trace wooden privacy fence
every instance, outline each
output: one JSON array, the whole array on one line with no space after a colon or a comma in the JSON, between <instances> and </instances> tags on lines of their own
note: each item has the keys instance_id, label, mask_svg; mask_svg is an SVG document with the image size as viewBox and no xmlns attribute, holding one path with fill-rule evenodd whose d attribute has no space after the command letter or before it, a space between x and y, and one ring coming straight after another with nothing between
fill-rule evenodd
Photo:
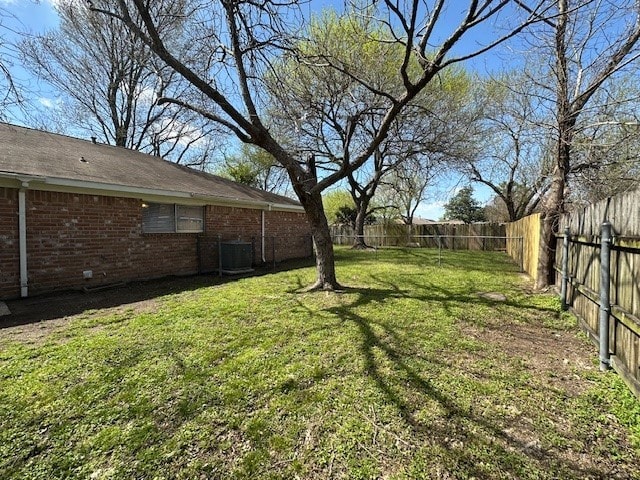
<instances>
[{"instance_id":1,"label":"wooden privacy fence","mask_svg":"<svg viewBox=\"0 0 640 480\"><path fill-rule=\"evenodd\" d=\"M640 397L640 190L611 198L564 216L561 221L559 240L563 243L556 249L556 269L562 273L558 278L557 284L567 297L562 301L578 315L582 327L601 348L601 365L603 369L610 364L621 375L636 394ZM610 224L611 239L608 235L606 224Z\"/></svg>"},{"instance_id":2,"label":"wooden privacy fence","mask_svg":"<svg viewBox=\"0 0 640 480\"><path fill-rule=\"evenodd\" d=\"M408 246L434 248L442 248L456 250L486 250L493 251L506 249L506 233L504 224L488 223L466 224L436 224L422 225L380 224L365 226L364 235L367 245L378 247L397 246L404 247ZM354 229L349 226L339 225L330 227L334 244L343 245L352 245L355 237Z\"/></svg>"},{"instance_id":3,"label":"wooden privacy fence","mask_svg":"<svg viewBox=\"0 0 640 480\"><path fill-rule=\"evenodd\" d=\"M534 281L537 279L537 271L540 245L541 217L539 212L514 222L506 224L506 233L507 239L506 246L506 250L509 256L515 260L522 268L527 273L532 277Z\"/></svg>"}]
</instances>

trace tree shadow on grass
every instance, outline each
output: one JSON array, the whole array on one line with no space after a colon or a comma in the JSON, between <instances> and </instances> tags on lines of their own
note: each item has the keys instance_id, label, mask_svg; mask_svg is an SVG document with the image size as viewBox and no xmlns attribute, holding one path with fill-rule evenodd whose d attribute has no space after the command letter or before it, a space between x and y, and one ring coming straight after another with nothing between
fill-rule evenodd
<instances>
[{"instance_id":1,"label":"tree shadow on grass","mask_svg":"<svg viewBox=\"0 0 640 480\"><path fill-rule=\"evenodd\" d=\"M485 272L495 272L497 263L505 267L504 268L513 272L517 272L521 269L514 261L503 252L491 251L457 250L442 249L439 253L438 249L426 248L413 248L392 247L384 249L388 258L375 255L376 262L397 264L404 257L408 259L410 264L426 267L444 267L448 269ZM356 262L368 259L367 255L359 257L353 255L347 258Z\"/></svg>"},{"instance_id":2,"label":"tree shadow on grass","mask_svg":"<svg viewBox=\"0 0 640 480\"><path fill-rule=\"evenodd\" d=\"M411 430L414 441L437 445L445 468L465 477L487 478L486 451L491 452L488 456L493 464L488 467L490 472L500 472L508 477L519 478L533 465L544 471L551 469L561 472L572 472L575 478L603 478L609 473L584 467L534 443L512 435L502 421L473 412L473 407L458 401L455 396L435 386L431 378L451 368L440 356L440 352L426 352L428 365L424 372L413 366L419 354L425 361L425 352L417 352L415 348L404 348L399 340L403 336L388 322L374 322L357 313L360 308L372 303L381 302L390 296L416 298L420 300L440 301L445 292L441 291L437 296L414 296L392 285L390 289L349 289L358 296L352 303L325 309L342 321L355 324L361 337L357 348L364 362L365 373L373 382L389 403L393 405L405 424ZM443 413L435 423L422 420L418 414L422 406L435 401ZM451 298L450 302L470 301L486 303L482 298L459 296ZM478 451L485 452L483 469L483 459L478 457ZM462 370L459 375L464 382ZM421 445L415 445L417 452ZM476 450L467 447L474 445ZM465 446L456 448L457 444Z\"/></svg>"},{"instance_id":3,"label":"tree shadow on grass","mask_svg":"<svg viewBox=\"0 0 640 480\"><path fill-rule=\"evenodd\" d=\"M397 296L402 296L425 302L434 302L445 309L449 313L453 314L453 307L459 308L463 305L480 305L490 307L502 305L520 310L531 310L543 313L559 314L558 309L551 307L536 305L513 299L513 294L505 295L505 300L497 300L481 294L486 293L478 289L477 285L470 281L466 281L455 289L449 289L429 280L425 280L426 276L422 274L403 276L403 283L412 288L405 290L401 290L391 282L379 276L369 275L373 281L386 287L383 291L393 292ZM359 289L364 293L369 289Z\"/></svg>"}]
</instances>

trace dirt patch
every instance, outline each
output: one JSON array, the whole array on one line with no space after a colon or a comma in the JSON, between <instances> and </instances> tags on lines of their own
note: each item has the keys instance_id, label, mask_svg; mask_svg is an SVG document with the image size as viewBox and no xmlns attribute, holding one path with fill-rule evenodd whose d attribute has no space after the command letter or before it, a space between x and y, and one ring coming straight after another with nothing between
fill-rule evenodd
<instances>
[{"instance_id":1,"label":"dirt patch","mask_svg":"<svg viewBox=\"0 0 640 480\"><path fill-rule=\"evenodd\" d=\"M117 314L129 311L137 313L156 311L160 303L159 298L163 296L195 289L229 280L213 276L193 276L189 277L175 277L159 280L133 283L93 292L71 291L5 302L12 314L0 317L0 344L6 341L19 341L31 344L42 342L47 336L65 329L71 321L80 317L87 318L91 316Z\"/></svg>"},{"instance_id":2,"label":"dirt patch","mask_svg":"<svg viewBox=\"0 0 640 480\"><path fill-rule=\"evenodd\" d=\"M634 448L626 439L629 434L613 414L606 413L598 417L593 424L594 433L586 432L580 421L568 416L566 410L558 406L558 402L571 402L587 394L593 387L593 382L589 378L589 372L597 369L597 349L577 330L557 330L539 325L508 324L501 327L494 325L485 328L469 326L467 330L472 337L492 346L491 350L510 363L514 362L531 374L531 383L526 386L532 389L536 399L532 405L525 401L496 406L497 411L503 411L504 415L501 431L505 447L509 451L523 451L542 462L559 462L571 466L585 478L615 478L620 479L637 478L635 466L608 455L602 455L604 445L609 439L616 438L616 448L632 457ZM479 357L471 356L461 361L470 367ZM605 437L594 432L599 429L606 433ZM576 409L582 404L578 400Z\"/></svg>"},{"instance_id":3,"label":"dirt patch","mask_svg":"<svg viewBox=\"0 0 640 480\"><path fill-rule=\"evenodd\" d=\"M593 359L595 354L593 347L585 340L579 338L580 333L576 330L560 331L536 325L511 324L507 327L499 328L473 329L472 335L479 340L496 345L507 357L519 359L532 374L548 380L550 386L567 392L571 394L579 394L590 386L579 373L594 369Z\"/></svg>"},{"instance_id":4,"label":"dirt patch","mask_svg":"<svg viewBox=\"0 0 640 480\"><path fill-rule=\"evenodd\" d=\"M305 259L282 262L276 265L267 265L256 269L250 274L219 277L218 273L180 277L171 277L154 280L133 282L91 292L77 291L61 292L5 302L11 313L0 317L0 344L7 339L30 342L37 341L52 333L65 328L71 320L80 316L122 313L126 311L143 312L155 311L158 307L160 297L173 294L196 290L200 288L236 281L241 278L268 274L283 270L310 266L312 260Z\"/></svg>"},{"instance_id":5,"label":"dirt patch","mask_svg":"<svg viewBox=\"0 0 640 480\"><path fill-rule=\"evenodd\" d=\"M120 306L100 309L91 308L79 313L62 316L58 318L28 322L12 326L3 327L0 331L0 345L5 341L18 341L32 345L42 344L44 340L51 335L64 330L72 320L82 317L87 318L130 312L137 313L152 312L156 310L159 304L158 300L152 299L129 303ZM26 319L23 311L21 319Z\"/></svg>"}]
</instances>

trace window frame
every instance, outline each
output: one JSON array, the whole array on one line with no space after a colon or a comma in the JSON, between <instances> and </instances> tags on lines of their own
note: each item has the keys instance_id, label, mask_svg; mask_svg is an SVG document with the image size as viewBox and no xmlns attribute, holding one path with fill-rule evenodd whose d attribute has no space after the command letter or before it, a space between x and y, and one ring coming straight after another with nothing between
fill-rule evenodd
<instances>
[{"instance_id":1,"label":"window frame","mask_svg":"<svg viewBox=\"0 0 640 480\"><path fill-rule=\"evenodd\" d=\"M182 234L203 233L205 230L205 205L191 205L171 203L149 202L143 201L141 206L142 210L142 217L141 228L143 234ZM181 228L180 224L180 220L188 222L199 222L199 228ZM161 214L170 215L170 219L163 224L159 220ZM157 212L155 217L149 218L145 221L145 215L151 215L154 209ZM200 215L194 215L195 209L199 209ZM170 207L170 213L166 211L166 207Z\"/></svg>"},{"instance_id":2,"label":"window frame","mask_svg":"<svg viewBox=\"0 0 640 480\"><path fill-rule=\"evenodd\" d=\"M200 205L188 205L174 204L175 208L174 212L174 221L175 229L176 233L204 233L205 217L205 210L204 206ZM179 213L180 208L189 209L199 209L200 214L199 218L189 216L185 217L183 215L182 219L190 222L193 221L198 221L201 227L197 229L181 228L180 223L181 218Z\"/></svg>"}]
</instances>

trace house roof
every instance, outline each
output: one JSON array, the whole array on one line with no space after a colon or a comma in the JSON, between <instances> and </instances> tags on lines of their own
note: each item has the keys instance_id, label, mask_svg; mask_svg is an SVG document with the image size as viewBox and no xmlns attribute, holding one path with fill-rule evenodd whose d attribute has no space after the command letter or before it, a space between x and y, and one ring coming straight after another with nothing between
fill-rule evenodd
<instances>
[{"instance_id":1,"label":"house roof","mask_svg":"<svg viewBox=\"0 0 640 480\"><path fill-rule=\"evenodd\" d=\"M27 183L34 188L67 189L108 194L112 195L179 198L210 204L236 205L257 208L269 208L289 210L303 210L299 202L286 197L246 186L221 177L192 169L146 154L123 148L3 123L0 123L0 178L10 178Z\"/></svg>"}]
</instances>

